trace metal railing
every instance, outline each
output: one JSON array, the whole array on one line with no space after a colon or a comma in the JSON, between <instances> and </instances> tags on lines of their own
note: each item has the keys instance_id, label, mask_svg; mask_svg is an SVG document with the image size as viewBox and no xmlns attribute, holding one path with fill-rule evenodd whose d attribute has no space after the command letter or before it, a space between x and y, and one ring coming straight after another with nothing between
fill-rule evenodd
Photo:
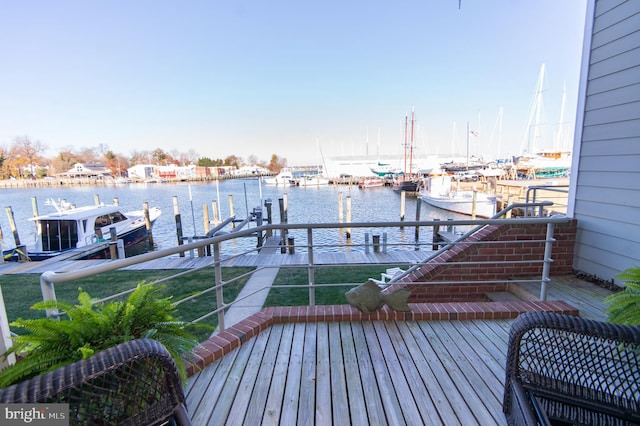
<instances>
[{"instance_id":1,"label":"metal railing","mask_svg":"<svg viewBox=\"0 0 640 426\"><path fill-rule=\"evenodd\" d=\"M468 238L486 225L512 224L514 220L521 224L546 224L547 230L545 240L526 240L530 242L544 244L544 256L534 262L542 263L542 277L529 281L541 283L540 300L546 300L546 289L552 257L552 248L554 241L554 225L570 221L564 216L545 217L539 214L536 218L534 213L528 216L514 219L504 219L511 209L524 207L542 213L544 207L549 207L550 202L514 204L490 219L478 220L429 221L370 222L360 223L271 224L238 230L228 234L215 236L168 249L103 263L83 269L69 272L46 272L41 275L40 282L44 300L56 300L55 284L61 284L103 273L191 251L205 252L204 247L213 247L214 284L204 292L216 292L216 306L212 311L196 320L200 321L213 315L217 315L219 330L225 330L225 309L241 301L238 299L227 303L224 299L224 289L231 281L222 281L222 265L236 257L248 255L257 255L258 247L242 253L224 256L222 249L223 243L238 238L254 237L267 233L274 235L279 231L284 235L293 230L302 230L306 235L306 244L295 244L306 250L304 263L294 266L307 268L308 274L308 283L296 287L307 287L309 291L309 305L315 305L315 289L324 286L346 285L359 283L345 283L317 284L315 278L316 269L327 266L319 264L316 258L327 245L322 246L314 245L314 233L324 230L343 230L349 227L351 234L365 241L361 244L348 243L350 250L358 249L369 250L368 238L354 231L375 228L385 229L402 227L411 228L438 227L444 224L455 229L460 227L471 228L451 241L441 244L439 250L431 251L432 241L415 242L411 247L396 242L386 243L399 249L418 251L425 254L423 260L410 266L403 274L395 276L391 281L396 281L405 277L417 268L433 261L439 254L461 243L488 244L492 242L468 242ZM176 278L197 270L197 269L176 273L157 282ZM126 291L100 300L105 301L125 295ZM59 316L58 311L47 311L47 316L54 318ZM179 304L198 296L193 295L175 302ZM334 244L333 248L344 249L347 244ZM397 266L397 262L393 262L387 264ZM268 286L273 289L279 286ZM530 264L534 261L526 260Z\"/></svg>"}]
</instances>

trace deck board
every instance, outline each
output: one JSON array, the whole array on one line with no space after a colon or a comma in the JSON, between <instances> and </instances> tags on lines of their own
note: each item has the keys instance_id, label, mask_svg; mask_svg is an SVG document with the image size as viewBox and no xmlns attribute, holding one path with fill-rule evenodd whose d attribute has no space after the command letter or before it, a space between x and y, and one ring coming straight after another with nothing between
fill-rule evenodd
<instances>
[{"instance_id":1,"label":"deck board","mask_svg":"<svg viewBox=\"0 0 640 426\"><path fill-rule=\"evenodd\" d=\"M345 384L348 390L348 407L351 414L350 425L368 425L368 421L366 408L364 391L359 371L359 366L353 331L349 323L345 322L340 322L339 327L344 364L345 378Z\"/></svg>"}]
</instances>

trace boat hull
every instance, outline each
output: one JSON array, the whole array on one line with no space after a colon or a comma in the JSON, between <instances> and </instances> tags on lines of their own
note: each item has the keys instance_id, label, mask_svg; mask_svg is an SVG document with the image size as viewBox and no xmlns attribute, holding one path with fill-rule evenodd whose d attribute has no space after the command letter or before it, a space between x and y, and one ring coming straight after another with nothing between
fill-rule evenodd
<instances>
[{"instance_id":1,"label":"boat hull","mask_svg":"<svg viewBox=\"0 0 640 426\"><path fill-rule=\"evenodd\" d=\"M466 215L473 215L474 205L473 192L466 192L451 193L450 196L435 196L423 193L420 197L424 202L434 207L444 210ZM475 216L481 218L491 218L495 213L496 205L496 201L494 197L488 197L483 194L477 194L475 204Z\"/></svg>"}]
</instances>

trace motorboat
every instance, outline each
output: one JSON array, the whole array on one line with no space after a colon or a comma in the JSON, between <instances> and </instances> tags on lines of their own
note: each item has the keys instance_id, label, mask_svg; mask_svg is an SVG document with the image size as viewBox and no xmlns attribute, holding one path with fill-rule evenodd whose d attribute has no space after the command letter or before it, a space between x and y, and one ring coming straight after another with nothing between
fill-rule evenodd
<instances>
[{"instance_id":1,"label":"motorboat","mask_svg":"<svg viewBox=\"0 0 640 426\"><path fill-rule=\"evenodd\" d=\"M112 228L115 229L117 240L122 240L126 250L146 239L148 235L147 225L144 210L139 210L122 213L120 206L103 204L80 207L64 202L57 202L49 199L47 203L55 208L56 212L38 216L28 219L35 223L36 233L34 244L26 247L28 259L36 261L52 258L70 250L86 248L88 254L85 258L97 258L106 256L107 249L96 252L89 249L93 246L110 238ZM149 223L151 227L161 214L160 208L155 207L149 209ZM18 260L20 248L16 248L3 252L5 260Z\"/></svg>"},{"instance_id":2,"label":"motorboat","mask_svg":"<svg viewBox=\"0 0 640 426\"><path fill-rule=\"evenodd\" d=\"M471 190L451 190L451 175L442 174L441 175L431 176L425 179L425 183L419 193L419 197L426 203L430 205L444 210L451 211L456 213L484 218L490 218L495 214L496 208L496 198L485 193Z\"/></svg>"},{"instance_id":3,"label":"motorboat","mask_svg":"<svg viewBox=\"0 0 640 426\"><path fill-rule=\"evenodd\" d=\"M385 185L385 181L383 178L379 177L364 177L358 184L359 188L363 189L377 187L381 187Z\"/></svg>"},{"instance_id":4,"label":"motorboat","mask_svg":"<svg viewBox=\"0 0 640 426\"><path fill-rule=\"evenodd\" d=\"M262 182L267 185L286 186L297 186L297 179L295 178L291 169L286 168L281 170L279 174L273 177L266 177L262 178Z\"/></svg>"}]
</instances>

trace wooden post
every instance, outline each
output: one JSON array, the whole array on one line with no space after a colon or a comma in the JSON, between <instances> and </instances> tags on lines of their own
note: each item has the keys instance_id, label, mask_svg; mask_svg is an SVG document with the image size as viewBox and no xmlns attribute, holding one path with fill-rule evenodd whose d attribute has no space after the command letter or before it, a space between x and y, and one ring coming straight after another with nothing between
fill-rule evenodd
<instances>
[{"instance_id":1,"label":"wooden post","mask_svg":"<svg viewBox=\"0 0 640 426\"><path fill-rule=\"evenodd\" d=\"M113 205L115 206L119 206L119 201L118 197L114 197L112 201L113 201Z\"/></svg>"},{"instance_id":2,"label":"wooden post","mask_svg":"<svg viewBox=\"0 0 640 426\"><path fill-rule=\"evenodd\" d=\"M231 194L228 195L230 213L230 217L232 217L235 215L233 199L233 195ZM235 229L235 222L232 222L232 229Z\"/></svg>"},{"instance_id":3,"label":"wooden post","mask_svg":"<svg viewBox=\"0 0 640 426\"><path fill-rule=\"evenodd\" d=\"M117 231L115 227L111 227L109 228L110 236L110 241L109 246L110 258L113 259L117 259L119 258L118 254L117 237Z\"/></svg>"},{"instance_id":4,"label":"wooden post","mask_svg":"<svg viewBox=\"0 0 640 426\"><path fill-rule=\"evenodd\" d=\"M145 224L147 232L147 238L149 247L152 247L154 242L153 243L152 227L149 210L149 203L147 202L143 202L143 212L145 220Z\"/></svg>"},{"instance_id":5,"label":"wooden post","mask_svg":"<svg viewBox=\"0 0 640 426\"><path fill-rule=\"evenodd\" d=\"M283 222L288 223L288 195L289 194L285 193L283 195L283 199L284 217L285 221Z\"/></svg>"},{"instance_id":6,"label":"wooden post","mask_svg":"<svg viewBox=\"0 0 640 426\"><path fill-rule=\"evenodd\" d=\"M287 240L287 244L289 252L289 254L295 254L295 242L294 237L288 237Z\"/></svg>"},{"instance_id":7,"label":"wooden post","mask_svg":"<svg viewBox=\"0 0 640 426\"><path fill-rule=\"evenodd\" d=\"M217 204L217 200L212 200L212 207L214 218L214 226L216 226L220 224L220 220L218 208Z\"/></svg>"},{"instance_id":8,"label":"wooden post","mask_svg":"<svg viewBox=\"0 0 640 426\"><path fill-rule=\"evenodd\" d=\"M471 216L472 220L475 220L476 218L477 198L477 190L474 189L473 192L472 199L472 203Z\"/></svg>"},{"instance_id":9,"label":"wooden post","mask_svg":"<svg viewBox=\"0 0 640 426\"><path fill-rule=\"evenodd\" d=\"M267 211L267 224L272 224L272 201L271 199L267 199L264 203L265 207ZM265 237L268 238L272 236L272 230L270 229L266 231L266 233Z\"/></svg>"},{"instance_id":10,"label":"wooden post","mask_svg":"<svg viewBox=\"0 0 640 426\"><path fill-rule=\"evenodd\" d=\"M347 196L346 199L346 222L349 223L351 222L352 205L351 204L351 196ZM349 241L351 238L351 229L349 226L346 230L346 236Z\"/></svg>"},{"instance_id":11,"label":"wooden post","mask_svg":"<svg viewBox=\"0 0 640 426\"><path fill-rule=\"evenodd\" d=\"M35 217L39 216L39 215L36 196L31 198L32 205L33 217Z\"/></svg>"},{"instance_id":12,"label":"wooden post","mask_svg":"<svg viewBox=\"0 0 640 426\"><path fill-rule=\"evenodd\" d=\"M406 195L406 191L401 191L401 195L400 212L400 221L403 222L405 218L405 209ZM401 226L400 229L402 229L405 227Z\"/></svg>"},{"instance_id":13,"label":"wooden post","mask_svg":"<svg viewBox=\"0 0 640 426\"><path fill-rule=\"evenodd\" d=\"M422 200L418 198L416 206L416 215L415 219L417 223L420 221L421 212ZM415 250L419 250L419 241L420 227L416 225L415 230L415 244L416 242Z\"/></svg>"},{"instance_id":14,"label":"wooden post","mask_svg":"<svg viewBox=\"0 0 640 426\"><path fill-rule=\"evenodd\" d=\"M256 227L261 227L263 224L263 217L262 208L260 207L255 207L253 210L253 216L255 217ZM257 246L258 248L262 247L263 243L263 236L262 231L258 231L257 234Z\"/></svg>"},{"instance_id":15,"label":"wooden post","mask_svg":"<svg viewBox=\"0 0 640 426\"><path fill-rule=\"evenodd\" d=\"M179 210L178 204L178 200L177 196L173 196L173 200L174 216L176 225L176 229L177 239L178 245L183 245L183 232L181 220L181 216ZM181 257L185 257L184 252L180 252L179 255Z\"/></svg>"},{"instance_id":16,"label":"wooden post","mask_svg":"<svg viewBox=\"0 0 640 426\"><path fill-rule=\"evenodd\" d=\"M5 208L8 218L11 230L13 234L14 240L16 247L20 246L21 244L19 234L16 225L13 211L12 210L11 206L10 206L5 207Z\"/></svg>"},{"instance_id":17,"label":"wooden post","mask_svg":"<svg viewBox=\"0 0 640 426\"><path fill-rule=\"evenodd\" d=\"M375 253L379 253L380 251L380 235L373 235L373 252Z\"/></svg>"},{"instance_id":18,"label":"wooden post","mask_svg":"<svg viewBox=\"0 0 640 426\"><path fill-rule=\"evenodd\" d=\"M439 248L439 243L440 239L439 234L440 227L439 225L435 225L433 226L432 245L432 250L436 252ZM440 219L435 218L434 221L440 221Z\"/></svg>"},{"instance_id":19,"label":"wooden post","mask_svg":"<svg viewBox=\"0 0 640 426\"><path fill-rule=\"evenodd\" d=\"M343 196L342 192L339 192L338 195L338 219L340 223L343 223Z\"/></svg>"},{"instance_id":20,"label":"wooden post","mask_svg":"<svg viewBox=\"0 0 640 426\"><path fill-rule=\"evenodd\" d=\"M285 202L284 198L279 198L280 219L280 223L283 224L283 223L287 223L286 214ZM282 254L286 253L287 233L286 229L281 229L281 252Z\"/></svg>"},{"instance_id":21,"label":"wooden post","mask_svg":"<svg viewBox=\"0 0 640 426\"><path fill-rule=\"evenodd\" d=\"M204 232L206 236L209 232L210 230L210 223L208 206L207 204L203 204L203 212Z\"/></svg>"}]
</instances>

